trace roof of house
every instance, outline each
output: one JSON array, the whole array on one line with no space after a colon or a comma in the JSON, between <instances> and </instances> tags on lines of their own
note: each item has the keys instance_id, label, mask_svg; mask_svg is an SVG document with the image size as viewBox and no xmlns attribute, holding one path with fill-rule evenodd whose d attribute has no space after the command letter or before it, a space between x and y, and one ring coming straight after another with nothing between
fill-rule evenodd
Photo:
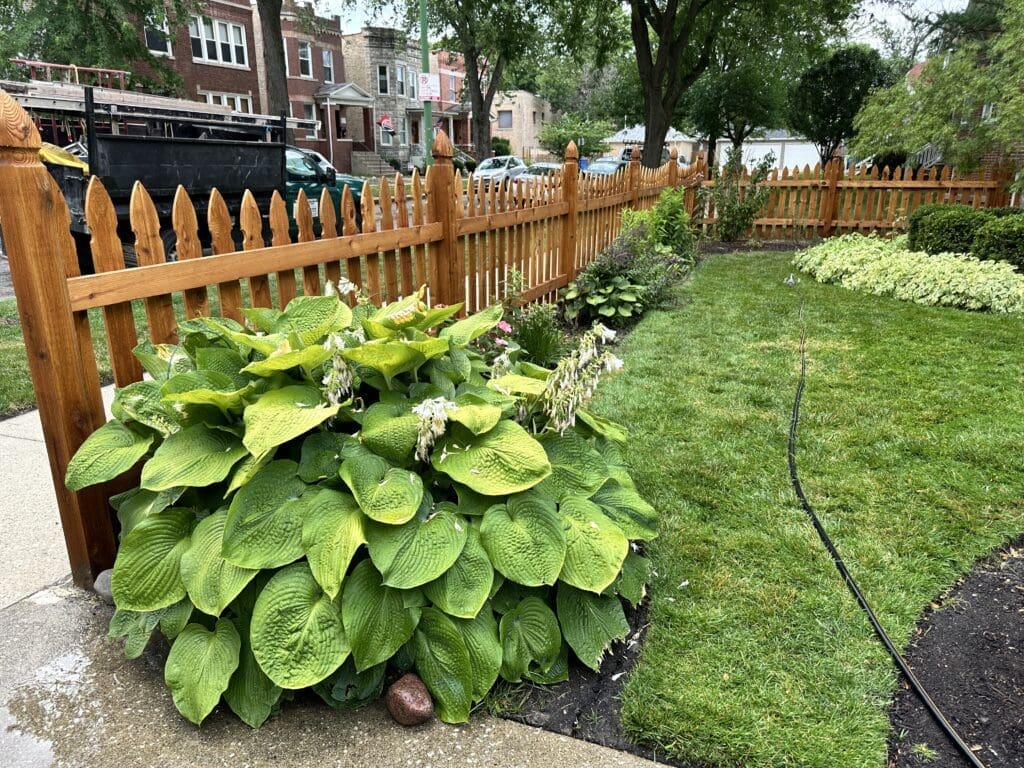
<instances>
[{"instance_id":1,"label":"roof of house","mask_svg":"<svg viewBox=\"0 0 1024 768\"><path fill-rule=\"evenodd\" d=\"M604 141L610 143L619 143L628 144L633 143L640 144L644 143L646 131L643 124L638 124L633 126L624 128L613 135L605 138ZM670 127L665 139L665 142L696 141L696 139L680 132L675 129Z\"/></svg>"}]
</instances>

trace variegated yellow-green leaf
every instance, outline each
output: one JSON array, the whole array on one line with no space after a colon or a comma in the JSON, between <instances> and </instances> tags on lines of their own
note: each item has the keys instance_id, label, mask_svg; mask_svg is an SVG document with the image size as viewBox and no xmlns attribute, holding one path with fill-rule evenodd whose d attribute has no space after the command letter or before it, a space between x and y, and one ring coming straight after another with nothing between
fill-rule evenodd
<instances>
[{"instance_id":1,"label":"variegated yellow-green leaf","mask_svg":"<svg viewBox=\"0 0 1024 768\"><path fill-rule=\"evenodd\" d=\"M462 636L468 651L471 665L473 682L473 701L479 701L490 691L500 672L502 659L502 648L497 625L491 607L485 607L472 620L457 619L453 622Z\"/></svg>"},{"instance_id":2,"label":"variegated yellow-green leaf","mask_svg":"<svg viewBox=\"0 0 1024 768\"><path fill-rule=\"evenodd\" d=\"M473 696L473 674L469 654L462 636L452 620L436 609L425 608L414 636L415 660L416 670L431 694L439 717L444 722L453 723L468 722Z\"/></svg>"},{"instance_id":3,"label":"variegated yellow-green leaf","mask_svg":"<svg viewBox=\"0 0 1024 768\"><path fill-rule=\"evenodd\" d=\"M617 597L610 595L597 595L582 591L561 582L558 587L557 602L558 619L567 642L579 659L591 669L598 670L603 656L613 641L624 639L630 630L625 618L621 603Z\"/></svg>"},{"instance_id":4,"label":"variegated yellow-green leaf","mask_svg":"<svg viewBox=\"0 0 1024 768\"><path fill-rule=\"evenodd\" d=\"M459 444L450 437L445 439L441 450L435 449L431 457L434 468L448 475L454 480L481 494L495 496L517 493L533 487L550 474L551 468L544 450L539 443L514 421L504 420L487 433L475 436L465 444Z\"/></svg>"},{"instance_id":5,"label":"variegated yellow-green leaf","mask_svg":"<svg viewBox=\"0 0 1024 768\"><path fill-rule=\"evenodd\" d=\"M629 542L619 527L609 520L597 505L590 501L579 497L569 497L560 504L559 512L566 523L566 556L560 575L562 581L580 589L600 594L616 580L629 550Z\"/></svg>"},{"instance_id":6,"label":"variegated yellow-green leaf","mask_svg":"<svg viewBox=\"0 0 1024 768\"><path fill-rule=\"evenodd\" d=\"M181 575L190 599L198 609L212 616L219 616L258 572L254 569L242 568L226 561L222 555L223 535L228 513L225 508L203 519L193 531L191 545L181 558Z\"/></svg>"},{"instance_id":7,"label":"variegated yellow-green leaf","mask_svg":"<svg viewBox=\"0 0 1024 768\"><path fill-rule=\"evenodd\" d=\"M489 558L480 541L480 535L476 527L470 527L465 545L456 562L437 579L425 585L424 592L434 605L451 616L468 619L474 618L488 599L494 578L494 571Z\"/></svg>"},{"instance_id":8,"label":"variegated yellow-green leaf","mask_svg":"<svg viewBox=\"0 0 1024 768\"><path fill-rule=\"evenodd\" d=\"M247 625L237 625L241 641L238 665L224 694L224 699L235 714L252 728L259 728L268 718L281 695L282 689L266 676L253 655L249 634L250 630Z\"/></svg>"},{"instance_id":9,"label":"variegated yellow-green leaf","mask_svg":"<svg viewBox=\"0 0 1024 768\"><path fill-rule=\"evenodd\" d=\"M159 491L178 486L195 487L207 486L224 480L233 466L248 452L234 434L223 430L212 428L200 423L187 428L171 435L158 447L153 456L143 467L141 485L148 490Z\"/></svg>"},{"instance_id":10,"label":"variegated yellow-green leaf","mask_svg":"<svg viewBox=\"0 0 1024 768\"><path fill-rule=\"evenodd\" d=\"M306 509L306 516L302 531L302 540L312 572L323 590L332 598L337 595L352 559L359 548L366 541L363 525L364 518L354 498L348 494L324 488L312 493Z\"/></svg>"},{"instance_id":11,"label":"variegated yellow-green leaf","mask_svg":"<svg viewBox=\"0 0 1024 768\"><path fill-rule=\"evenodd\" d=\"M338 606L322 591L305 561L284 568L273 576L256 600L251 623L252 651L261 668L274 683L284 689L300 689L316 684L339 668L350 652Z\"/></svg>"},{"instance_id":12,"label":"variegated yellow-green leaf","mask_svg":"<svg viewBox=\"0 0 1024 768\"><path fill-rule=\"evenodd\" d=\"M530 596L525 598L513 609L504 614L499 625L499 633L502 646L502 657L501 676L509 682L519 682L534 663L541 672L547 672L558 658L562 640L557 619L552 611L540 598Z\"/></svg>"},{"instance_id":13,"label":"variegated yellow-green leaf","mask_svg":"<svg viewBox=\"0 0 1024 768\"><path fill-rule=\"evenodd\" d=\"M135 611L152 611L172 605L185 597L186 590L180 574L181 557L190 545L190 536L195 518L191 510L172 508L145 518L123 539L114 566L111 585L114 601L119 608Z\"/></svg>"},{"instance_id":14,"label":"variegated yellow-green leaf","mask_svg":"<svg viewBox=\"0 0 1024 768\"><path fill-rule=\"evenodd\" d=\"M222 555L231 563L244 568L275 568L292 562L303 556L302 535L306 507L302 500L308 486L296 476L297 464L291 461L279 460L270 463L256 473L252 480L237 492L230 505L224 531Z\"/></svg>"},{"instance_id":15,"label":"variegated yellow-green leaf","mask_svg":"<svg viewBox=\"0 0 1024 768\"><path fill-rule=\"evenodd\" d=\"M346 349L341 352L343 357L353 363L372 369L383 375L389 384L394 377L404 372L415 370L427 360L420 351L400 341L388 340L374 340L356 347Z\"/></svg>"},{"instance_id":16,"label":"variegated yellow-green leaf","mask_svg":"<svg viewBox=\"0 0 1024 768\"><path fill-rule=\"evenodd\" d=\"M425 331L439 325L457 314L463 307L462 302L444 307L430 309L423 312L421 317L414 323L414 327L421 331Z\"/></svg>"},{"instance_id":17,"label":"variegated yellow-green leaf","mask_svg":"<svg viewBox=\"0 0 1024 768\"><path fill-rule=\"evenodd\" d=\"M537 489L560 501L570 496L589 497L598 490L609 477L609 472L605 461L589 441L572 429L563 434L549 433L542 436L540 440L552 468L552 474L541 482Z\"/></svg>"},{"instance_id":18,"label":"variegated yellow-green leaf","mask_svg":"<svg viewBox=\"0 0 1024 768\"><path fill-rule=\"evenodd\" d=\"M565 524L558 514L553 500L536 492L515 495L504 505L495 505L486 512L481 523L481 541L496 570L516 583L527 586L553 585L562 569L566 554Z\"/></svg>"},{"instance_id":19,"label":"variegated yellow-green leaf","mask_svg":"<svg viewBox=\"0 0 1024 768\"><path fill-rule=\"evenodd\" d=\"M386 585L403 589L417 587L436 579L455 563L466 542L468 524L447 505L443 505L425 521L417 517L402 525L389 525L369 521L366 526L369 553L374 564L383 576Z\"/></svg>"},{"instance_id":20,"label":"variegated yellow-green leaf","mask_svg":"<svg viewBox=\"0 0 1024 768\"><path fill-rule=\"evenodd\" d=\"M525 395L537 397L544 394L546 387L546 382L534 378L516 374L507 374L489 381L488 386L500 393L515 395Z\"/></svg>"},{"instance_id":21,"label":"variegated yellow-green leaf","mask_svg":"<svg viewBox=\"0 0 1024 768\"><path fill-rule=\"evenodd\" d=\"M178 345L166 344L153 345L150 341L145 341L133 348L133 353L140 362L144 370L152 376L156 381L162 381L176 374L192 370L195 366L184 348Z\"/></svg>"},{"instance_id":22,"label":"variegated yellow-green leaf","mask_svg":"<svg viewBox=\"0 0 1024 768\"><path fill-rule=\"evenodd\" d=\"M493 329L501 319L503 314L503 306L499 303L444 328L440 331L439 336L449 340L457 347L465 347L473 340Z\"/></svg>"},{"instance_id":23,"label":"variegated yellow-green leaf","mask_svg":"<svg viewBox=\"0 0 1024 768\"><path fill-rule=\"evenodd\" d=\"M129 429L117 421L110 421L91 434L79 448L69 463L65 478L65 483L69 489L76 491L90 485L108 481L118 476L132 467L145 455L153 441L153 436L144 436Z\"/></svg>"},{"instance_id":24,"label":"variegated yellow-green leaf","mask_svg":"<svg viewBox=\"0 0 1024 768\"><path fill-rule=\"evenodd\" d=\"M423 496L423 485L420 476L413 472L392 467L377 455L361 455L345 460L341 467L340 476L352 491L364 514L373 520L392 525L400 525L412 519L419 507Z\"/></svg>"},{"instance_id":25,"label":"variegated yellow-green leaf","mask_svg":"<svg viewBox=\"0 0 1024 768\"><path fill-rule=\"evenodd\" d=\"M198 624L189 624L174 641L165 665L165 681L171 691L175 705L185 718L198 725L209 715L224 693L239 662L240 641L238 633L231 621L227 619L219 619L212 632Z\"/></svg>"},{"instance_id":26,"label":"variegated yellow-green leaf","mask_svg":"<svg viewBox=\"0 0 1024 768\"><path fill-rule=\"evenodd\" d=\"M355 568L345 583L343 602L343 623L351 648L357 671L361 672L391 658L411 637L419 618L419 608L405 608L402 591L383 585L381 576L370 560L363 560Z\"/></svg>"},{"instance_id":27,"label":"variegated yellow-green leaf","mask_svg":"<svg viewBox=\"0 0 1024 768\"><path fill-rule=\"evenodd\" d=\"M243 441L246 448L255 456L261 456L272 449L310 431L338 413L339 406L323 405L319 388L306 385L295 385L269 391L245 409L243 417L246 429Z\"/></svg>"}]
</instances>

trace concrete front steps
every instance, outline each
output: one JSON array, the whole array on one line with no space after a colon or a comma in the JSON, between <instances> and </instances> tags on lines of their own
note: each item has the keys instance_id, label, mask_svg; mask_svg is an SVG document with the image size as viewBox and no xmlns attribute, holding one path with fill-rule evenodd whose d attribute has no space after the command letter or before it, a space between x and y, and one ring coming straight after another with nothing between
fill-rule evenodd
<instances>
[{"instance_id":1,"label":"concrete front steps","mask_svg":"<svg viewBox=\"0 0 1024 768\"><path fill-rule=\"evenodd\" d=\"M396 170L375 152L361 151L352 151L352 171L354 175L361 176L372 176L391 175Z\"/></svg>"}]
</instances>

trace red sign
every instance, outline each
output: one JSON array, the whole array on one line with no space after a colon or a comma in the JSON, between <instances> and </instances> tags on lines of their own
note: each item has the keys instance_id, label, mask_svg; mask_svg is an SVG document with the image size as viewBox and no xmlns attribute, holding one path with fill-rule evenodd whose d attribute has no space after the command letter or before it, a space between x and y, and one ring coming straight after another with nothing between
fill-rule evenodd
<instances>
[{"instance_id":1,"label":"red sign","mask_svg":"<svg viewBox=\"0 0 1024 768\"><path fill-rule=\"evenodd\" d=\"M394 132L393 124L391 116L385 113L380 116L377 122L380 127L384 130L389 132L393 134Z\"/></svg>"}]
</instances>

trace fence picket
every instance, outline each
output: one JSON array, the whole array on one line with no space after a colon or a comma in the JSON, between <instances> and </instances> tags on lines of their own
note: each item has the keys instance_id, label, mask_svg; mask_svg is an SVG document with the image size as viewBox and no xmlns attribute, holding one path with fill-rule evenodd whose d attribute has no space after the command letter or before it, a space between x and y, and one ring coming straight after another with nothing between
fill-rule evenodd
<instances>
[{"instance_id":1,"label":"fence picket","mask_svg":"<svg viewBox=\"0 0 1024 768\"><path fill-rule=\"evenodd\" d=\"M191 200L183 186L178 184L172 207L172 223L176 234L177 260L183 261L202 257L202 248L199 238L197 217ZM184 291L185 316L189 319L210 314L207 289L203 287Z\"/></svg>"},{"instance_id":2,"label":"fence picket","mask_svg":"<svg viewBox=\"0 0 1024 768\"><path fill-rule=\"evenodd\" d=\"M136 181L133 187L129 203L131 225L135 236L135 249L137 262L141 266L162 264L166 261L161 236L159 220L156 209L149 194L140 182ZM144 302L149 329L149 337L155 343L177 343L178 339L176 319L171 295L163 294L146 298Z\"/></svg>"},{"instance_id":3,"label":"fence picket","mask_svg":"<svg viewBox=\"0 0 1024 768\"><path fill-rule=\"evenodd\" d=\"M321 232L320 239L334 239L338 237L335 202L330 190L326 186L321 192L319 203L319 215L321 226ZM335 259L324 264L324 272L325 280L336 286L340 283L341 272L340 263Z\"/></svg>"},{"instance_id":4,"label":"fence picket","mask_svg":"<svg viewBox=\"0 0 1024 768\"><path fill-rule=\"evenodd\" d=\"M243 196L241 208L239 216L240 226L243 236L243 250L248 251L264 248L263 227L263 220L255 199L248 189ZM269 279L266 275L257 275L248 278L251 305L255 307L270 308L272 304Z\"/></svg>"},{"instance_id":5,"label":"fence picket","mask_svg":"<svg viewBox=\"0 0 1024 768\"><path fill-rule=\"evenodd\" d=\"M215 187L211 192L207 214L208 220L208 228L211 234L211 247L214 256L235 252L235 243L233 239L231 219L225 202L219 191ZM218 283L218 291L221 315L241 323L243 320L241 287L237 279Z\"/></svg>"},{"instance_id":6,"label":"fence picket","mask_svg":"<svg viewBox=\"0 0 1024 768\"><path fill-rule=\"evenodd\" d=\"M297 195L293 214L298 232L297 241L301 243L306 243L315 241L314 225L311 207L304 189L300 189ZM303 268L302 275L304 296L315 296L320 294L320 279L319 266L312 265Z\"/></svg>"}]
</instances>

